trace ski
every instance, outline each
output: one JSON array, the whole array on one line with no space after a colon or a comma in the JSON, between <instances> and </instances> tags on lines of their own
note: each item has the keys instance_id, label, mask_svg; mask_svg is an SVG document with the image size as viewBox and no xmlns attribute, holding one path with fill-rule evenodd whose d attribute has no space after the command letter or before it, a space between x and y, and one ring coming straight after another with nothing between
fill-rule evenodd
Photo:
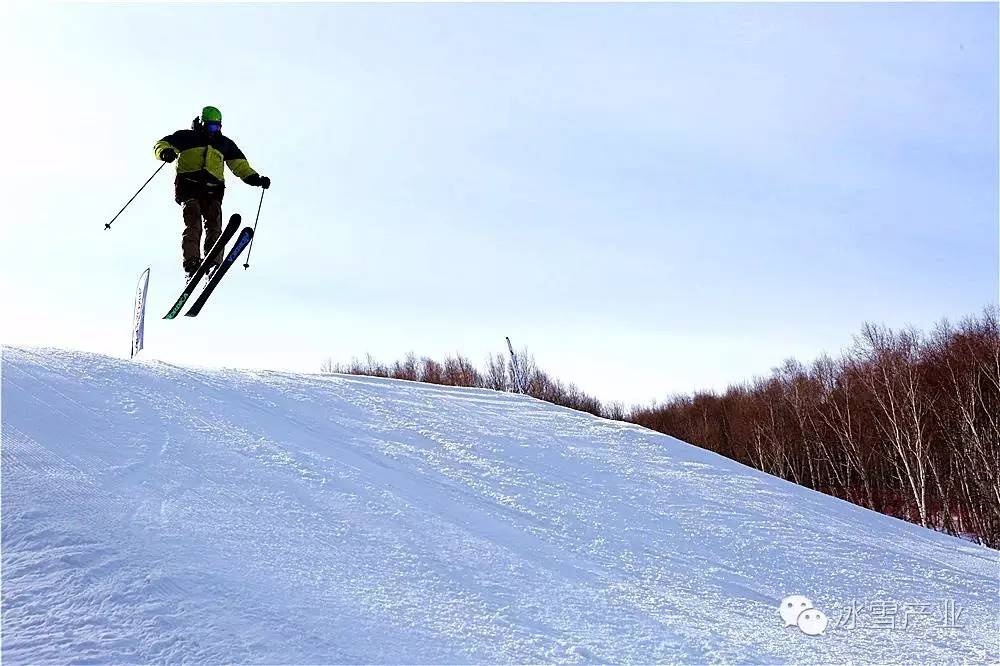
<instances>
[{"instance_id":1,"label":"ski","mask_svg":"<svg viewBox=\"0 0 1000 666\"><path fill-rule=\"evenodd\" d=\"M185 315L189 317L197 316L225 274L238 259L243 250L249 245L253 235L253 229L245 226L239 234L235 243L223 260L197 299Z\"/></svg>"},{"instance_id":2,"label":"ski","mask_svg":"<svg viewBox=\"0 0 1000 666\"><path fill-rule=\"evenodd\" d=\"M236 232L241 222L241 215L233 214L224 230L196 272L188 282L180 295L168 312L163 318L168 320L175 318L188 300L207 271L208 267L207 259L224 251L226 245Z\"/></svg>"}]
</instances>

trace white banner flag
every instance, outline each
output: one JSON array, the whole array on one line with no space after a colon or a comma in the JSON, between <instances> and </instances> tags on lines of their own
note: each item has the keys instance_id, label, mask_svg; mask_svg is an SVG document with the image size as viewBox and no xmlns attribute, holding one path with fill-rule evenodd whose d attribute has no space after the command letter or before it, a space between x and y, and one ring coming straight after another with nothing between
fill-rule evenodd
<instances>
[{"instance_id":1,"label":"white banner flag","mask_svg":"<svg viewBox=\"0 0 1000 666\"><path fill-rule=\"evenodd\" d=\"M145 306L150 270L148 267L140 277L135 297L131 355L132 359L143 348L144 342L144 328Z\"/></svg>"}]
</instances>

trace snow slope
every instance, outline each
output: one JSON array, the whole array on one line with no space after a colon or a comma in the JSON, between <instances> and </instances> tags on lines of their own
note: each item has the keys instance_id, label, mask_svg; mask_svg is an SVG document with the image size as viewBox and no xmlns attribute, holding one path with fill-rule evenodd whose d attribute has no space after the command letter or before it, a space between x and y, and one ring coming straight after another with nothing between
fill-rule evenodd
<instances>
[{"instance_id":1,"label":"snow slope","mask_svg":"<svg viewBox=\"0 0 1000 666\"><path fill-rule=\"evenodd\" d=\"M91 354L7 347L2 360L2 622L5 664L75 661L316 663L403 662L998 662L998 553L813 493L662 435L519 396L369 378L182 368L159 362L131 362ZM781 622L776 609L782 596L806 594L834 621L823 636L810 636ZM870 626L892 604L910 614L907 628Z\"/></svg>"}]
</instances>

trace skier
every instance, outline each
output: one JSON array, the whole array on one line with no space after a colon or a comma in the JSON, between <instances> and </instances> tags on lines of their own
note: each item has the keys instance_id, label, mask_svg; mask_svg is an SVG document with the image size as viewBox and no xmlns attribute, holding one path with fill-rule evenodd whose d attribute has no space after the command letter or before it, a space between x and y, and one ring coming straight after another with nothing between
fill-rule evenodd
<instances>
[{"instance_id":1,"label":"skier","mask_svg":"<svg viewBox=\"0 0 1000 666\"><path fill-rule=\"evenodd\" d=\"M259 175L249 164L242 152L233 141L221 133L221 112L213 106L205 106L199 116L194 119L190 130L179 130L163 138L153 146L156 158L168 163L177 160L177 174L175 180L175 201L182 206L184 226L182 238L183 268L189 280L202 263L201 244L206 256L222 232L222 212L221 205L224 194L224 162L234 174L249 185L269 189L270 179ZM221 255L204 258L211 263L209 270L214 271L221 259ZM200 243L204 224L204 243Z\"/></svg>"}]
</instances>

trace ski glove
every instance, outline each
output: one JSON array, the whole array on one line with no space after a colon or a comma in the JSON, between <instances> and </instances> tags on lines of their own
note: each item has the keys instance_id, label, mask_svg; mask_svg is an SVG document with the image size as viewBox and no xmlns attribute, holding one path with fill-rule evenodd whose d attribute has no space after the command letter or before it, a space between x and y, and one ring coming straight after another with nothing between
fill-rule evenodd
<instances>
[{"instance_id":1,"label":"ski glove","mask_svg":"<svg viewBox=\"0 0 1000 666\"><path fill-rule=\"evenodd\" d=\"M270 187L270 179L267 177L263 177L258 174L253 174L244 179L245 183L251 186L258 186L267 189Z\"/></svg>"},{"instance_id":2,"label":"ski glove","mask_svg":"<svg viewBox=\"0 0 1000 666\"><path fill-rule=\"evenodd\" d=\"M160 154L160 159L165 162L170 163L174 161L177 157L176 151L171 148L167 148L162 150Z\"/></svg>"}]
</instances>

